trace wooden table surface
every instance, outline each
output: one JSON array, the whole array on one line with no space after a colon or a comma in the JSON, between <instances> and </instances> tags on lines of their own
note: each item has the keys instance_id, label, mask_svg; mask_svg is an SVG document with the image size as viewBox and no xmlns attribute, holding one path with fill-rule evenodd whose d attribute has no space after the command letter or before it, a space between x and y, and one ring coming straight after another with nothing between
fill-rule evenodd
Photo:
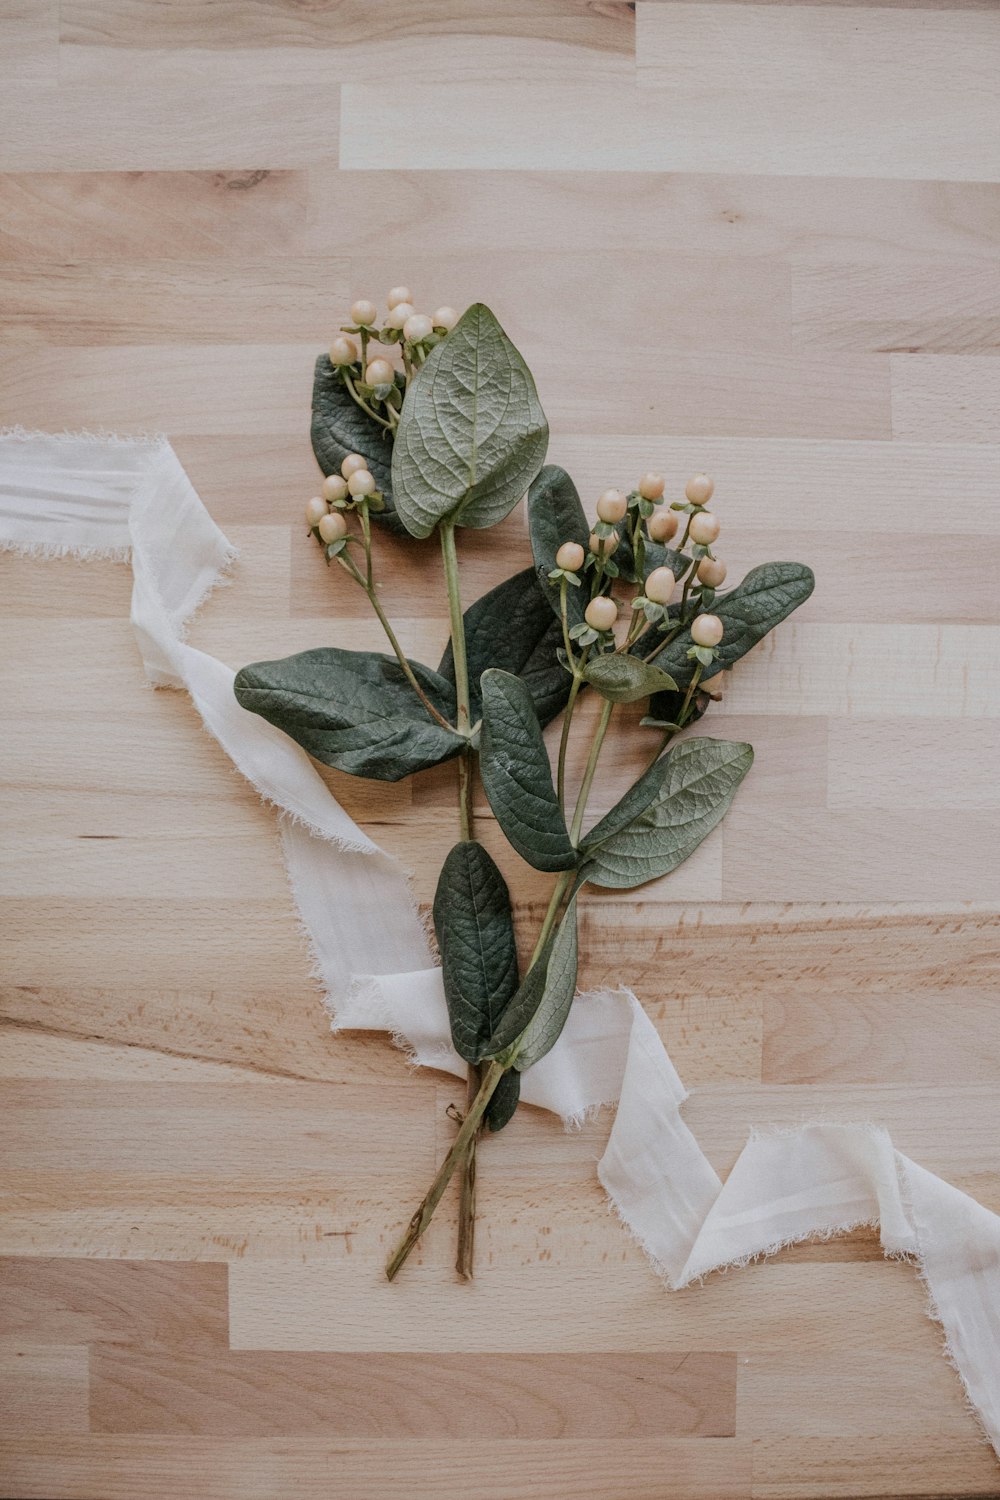
<instances>
[{"instance_id":1,"label":"wooden table surface","mask_svg":"<svg viewBox=\"0 0 1000 1500\"><path fill-rule=\"evenodd\" d=\"M819 575L815 598L741 669L707 729L753 740L758 762L727 822L676 876L633 895L586 897L583 981L634 984L693 1093L686 1117L724 1174L755 1123L882 1121L907 1155L1000 1210L998 573L1000 113L993 90L1000 17L993 3L755 5L481 0L231 4L223 0L7 0L0 10L2 420L40 427L167 431L207 506L242 552L234 585L209 601L192 639L232 664L326 643L378 648L379 630L295 524L317 481L307 435L312 363L355 296L410 282L422 306L488 300L534 367L552 428L550 457L573 471L585 497L663 467L674 491L697 468L713 472L733 576L769 557L807 560ZM449 1139L453 1080L410 1072L387 1040L329 1035L289 899L273 821L177 693L147 691L129 626L127 567L3 558L4 1085L1 1495L7 1500L377 1500L396 1495L473 1500L637 1500L1000 1495L1000 1469L967 1410L912 1267L884 1261L872 1232L805 1247L670 1295L609 1213L594 1173L610 1116L573 1135L530 1108L482 1152L478 1280L455 1283L450 1202L397 1286L381 1280L382 1261ZM393 787L328 777L349 812L412 868L424 903L456 830L451 768ZM378 568L406 649L433 661L447 630L432 553L386 547ZM522 516L464 547L469 598L527 558ZM525 933L538 921L547 883L503 853ZM603 774L598 801L613 801L646 745L634 721Z\"/></svg>"}]
</instances>

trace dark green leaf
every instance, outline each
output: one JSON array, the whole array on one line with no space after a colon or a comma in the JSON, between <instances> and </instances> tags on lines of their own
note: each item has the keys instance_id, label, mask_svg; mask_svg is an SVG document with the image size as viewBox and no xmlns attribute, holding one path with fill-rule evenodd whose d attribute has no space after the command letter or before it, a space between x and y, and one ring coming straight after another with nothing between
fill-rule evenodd
<instances>
[{"instance_id":1,"label":"dark green leaf","mask_svg":"<svg viewBox=\"0 0 1000 1500\"><path fill-rule=\"evenodd\" d=\"M629 889L673 871L693 852L724 815L753 761L753 749L746 743L694 738L681 743L664 757L663 779L658 793L638 817L609 836L594 837L596 829L581 846L585 859L580 872L593 884L616 889Z\"/></svg>"},{"instance_id":2,"label":"dark green leaf","mask_svg":"<svg viewBox=\"0 0 1000 1500\"><path fill-rule=\"evenodd\" d=\"M518 964L509 891L499 869L481 843L466 840L452 847L441 870L434 901L433 917L442 963L442 974L454 1048L468 1062L477 1063L501 1021L504 1011L518 988Z\"/></svg>"},{"instance_id":3,"label":"dark green leaf","mask_svg":"<svg viewBox=\"0 0 1000 1500\"><path fill-rule=\"evenodd\" d=\"M251 664L238 672L233 689L241 705L279 727L319 761L354 775L393 781L459 754L467 742L451 730L442 728L424 707L393 656L322 647L282 659ZM418 662L409 663L427 697L446 719L455 717L454 685Z\"/></svg>"},{"instance_id":4,"label":"dark green leaf","mask_svg":"<svg viewBox=\"0 0 1000 1500\"><path fill-rule=\"evenodd\" d=\"M592 659L584 671L584 678L605 698L613 702L630 703L657 692L676 690L676 684L670 676L654 665L642 662L638 657L618 652L609 652Z\"/></svg>"},{"instance_id":5,"label":"dark green leaf","mask_svg":"<svg viewBox=\"0 0 1000 1500\"><path fill-rule=\"evenodd\" d=\"M574 896L567 909L554 936L549 941L506 1009L502 1020L488 1045L487 1056L496 1057L516 1047L512 1065L521 1073L542 1058L556 1042L565 1024L575 992L578 963L576 900Z\"/></svg>"},{"instance_id":6,"label":"dark green leaf","mask_svg":"<svg viewBox=\"0 0 1000 1500\"><path fill-rule=\"evenodd\" d=\"M554 788L549 760L530 690L522 680L506 672L490 669L482 675L483 714L480 759L480 774L490 805L510 843L533 867L547 872L573 868L577 859Z\"/></svg>"},{"instance_id":7,"label":"dark green leaf","mask_svg":"<svg viewBox=\"0 0 1000 1500\"><path fill-rule=\"evenodd\" d=\"M789 562L774 562L754 568L737 587L716 599L713 611L723 622L725 634L717 650L714 670L730 667L809 597L813 590L815 581L812 570L801 564ZM692 644L690 631L685 629L653 658L656 664L671 674L682 688L688 686L696 664L687 656Z\"/></svg>"},{"instance_id":8,"label":"dark green leaf","mask_svg":"<svg viewBox=\"0 0 1000 1500\"><path fill-rule=\"evenodd\" d=\"M502 520L519 501L542 465L548 441L548 428L529 369L489 309L477 303L468 309L451 333L431 353L408 389L393 448L392 479L396 509L410 533L423 538L444 520L467 527L486 528Z\"/></svg>"},{"instance_id":9,"label":"dark green leaf","mask_svg":"<svg viewBox=\"0 0 1000 1500\"><path fill-rule=\"evenodd\" d=\"M397 533L405 530L393 507L390 470L392 451L391 435L357 406L326 354L322 354L316 361L313 390L311 436L314 453L324 475L339 474L342 461L349 453L358 452L365 457L384 500L384 509L377 513L379 523Z\"/></svg>"},{"instance_id":10,"label":"dark green leaf","mask_svg":"<svg viewBox=\"0 0 1000 1500\"><path fill-rule=\"evenodd\" d=\"M497 1087L489 1102L484 1118L487 1128L494 1133L499 1132L512 1118L518 1106L520 1094L520 1073L513 1067L503 1074Z\"/></svg>"},{"instance_id":11,"label":"dark green leaf","mask_svg":"<svg viewBox=\"0 0 1000 1500\"><path fill-rule=\"evenodd\" d=\"M543 595L557 618L560 614L560 587L549 582L548 574L556 566L555 559L559 547L566 541L578 542L587 553L590 531L575 485L567 472L558 466L547 465L540 472L528 492L527 507L529 530L535 568ZM567 590L567 617L571 625L583 623L584 612L589 596L584 597L582 590Z\"/></svg>"},{"instance_id":12,"label":"dark green leaf","mask_svg":"<svg viewBox=\"0 0 1000 1500\"><path fill-rule=\"evenodd\" d=\"M559 663L557 653L562 643L562 634L531 568L513 575L471 605L464 615L472 719L480 719L482 712L480 677L488 668L499 668L520 677L530 690L540 722L545 726L565 707L571 685L571 677ZM441 676L454 683L452 647L450 641L437 670Z\"/></svg>"},{"instance_id":13,"label":"dark green leaf","mask_svg":"<svg viewBox=\"0 0 1000 1500\"><path fill-rule=\"evenodd\" d=\"M665 566L670 568L676 578L680 578L690 565L690 560L681 553L645 537L643 552L643 576L645 580L656 567ZM627 528L623 528L619 546L614 555L623 577L631 582L636 581L635 559L632 547L630 534Z\"/></svg>"}]
</instances>

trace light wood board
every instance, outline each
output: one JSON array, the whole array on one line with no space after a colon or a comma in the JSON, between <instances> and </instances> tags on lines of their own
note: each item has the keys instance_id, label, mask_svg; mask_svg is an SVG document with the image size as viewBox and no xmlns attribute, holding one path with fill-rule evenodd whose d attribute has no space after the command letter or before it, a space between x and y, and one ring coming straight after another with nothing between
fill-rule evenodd
<instances>
[{"instance_id":1,"label":"light wood board","mask_svg":"<svg viewBox=\"0 0 1000 1500\"><path fill-rule=\"evenodd\" d=\"M305 541L297 517L317 478L307 436L312 363L354 297L408 281L424 306L490 301L534 368L553 431L549 456L571 468L586 498L662 467L675 494L692 470L712 471L732 575L771 557L807 560L819 577L814 600L741 668L705 729L752 739L758 760L730 818L675 877L633 895L588 895L582 915L585 983L633 983L693 1092L686 1115L719 1172L729 1171L751 1126L819 1119L884 1122L903 1151L1000 1211L998 978L1000 675L1000 264L1000 17L992 0L801 4L450 0L238 5L226 0L9 0L0 7L0 421L40 427L167 431L209 509L242 551L235 581L202 611L192 638L233 665L329 642L379 649L378 626ZM609 1117L572 1135L530 1108L481 1152L479 1274L471 1288L454 1280L451 1200L397 1286L381 1281L381 1262L449 1140L453 1081L410 1072L387 1041L329 1034L296 924L272 821L178 694L147 691L129 628L126 567L2 558L4 739L0 1494L7 1500L382 1500L396 1494L476 1500L778 1500L1000 1495L1000 1469L966 1408L911 1267L885 1262L867 1230L669 1295L610 1214L594 1174ZM347 809L410 867L425 905L457 823L448 767L393 788L327 777ZM433 662L448 632L434 552L387 545L377 568L406 649ZM521 515L462 548L470 600L527 558ZM524 934L538 924L549 882L510 856L480 798L478 827L510 878ZM612 803L643 760L647 733L627 716L596 797Z\"/></svg>"}]
</instances>

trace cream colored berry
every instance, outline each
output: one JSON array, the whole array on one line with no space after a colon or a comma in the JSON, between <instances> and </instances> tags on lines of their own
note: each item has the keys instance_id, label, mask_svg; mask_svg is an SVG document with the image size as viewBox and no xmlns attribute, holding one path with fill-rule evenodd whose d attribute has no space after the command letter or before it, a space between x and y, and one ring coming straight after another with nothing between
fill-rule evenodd
<instances>
[{"instance_id":1,"label":"cream colored berry","mask_svg":"<svg viewBox=\"0 0 1000 1500\"><path fill-rule=\"evenodd\" d=\"M351 453L346 456L341 465L341 472L345 480L349 479L352 474L359 470L367 469L367 460L361 455L357 453Z\"/></svg>"},{"instance_id":2,"label":"cream colored berry","mask_svg":"<svg viewBox=\"0 0 1000 1500\"><path fill-rule=\"evenodd\" d=\"M428 338L433 332L433 324L431 318L425 314L415 313L408 318L403 326L404 338L411 343L419 343Z\"/></svg>"},{"instance_id":3,"label":"cream colored berry","mask_svg":"<svg viewBox=\"0 0 1000 1500\"><path fill-rule=\"evenodd\" d=\"M603 521L609 523L617 523L625 517L627 510L627 498L620 490L612 488L605 491L600 497L597 503L597 515Z\"/></svg>"},{"instance_id":4,"label":"cream colored berry","mask_svg":"<svg viewBox=\"0 0 1000 1500\"><path fill-rule=\"evenodd\" d=\"M434 328L443 328L448 332L459 322L459 313L453 308L446 305L437 309L432 316L432 321Z\"/></svg>"},{"instance_id":5,"label":"cream colored berry","mask_svg":"<svg viewBox=\"0 0 1000 1500\"><path fill-rule=\"evenodd\" d=\"M700 582L708 587L719 588L727 576L727 566L720 560L705 557L700 561L697 571L697 576Z\"/></svg>"},{"instance_id":6,"label":"cream colored berry","mask_svg":"<svg viewBox=\"0 0 1000 1500\"><path fill-rule=\"evenodd\" d=\"M718 536L720 532L720 523L717 517L707 512L696 512L691 517L689 531L689 537L695 543L701 545L710 545Z\"/></svg>"},{"instance_id":7,"label":"cream colored berry","mask_svg":"<svg viewBox=\"0 0 1000 1500\"><path fill-rule=\"evenodd\" d=\"M339 475L334 474L327 477L323 482L322 493L325 500L331 503L342 502L348 493L345 480Z\"/></svg>"},{"instance_id":8,"label":"cream colored berry","mask_svg":"<svg viewBox=\"0 0 1000 1500\"><path fill-rule=\"evenodd\" d=\"M318 526L321 539L328 544L341 540L347 535L347 520L341 512L333 512L323 517Z\"/></svg>"},{"instance_id":9,"label":"cream colored berry","mask_svg":"<svg viewBox=\"0 0 1000 1500\"><path fill-rule=\"evenodd\" d=\"M658 500L662 497L665 487L665 481L663 475L654 471L648 471L642 475L639 484L639 492L642 498L653 501Z\"/></svg>"},{"instance_id":10,"label":"cream colored berry","mask_svg":"<svg viewBox=\"0 0 1000 1500\"><path fill-rule=\"evenodd\" d=\"M723 638L724 628L722 620L717 615L705 613L696 617L691 626L691 636L696 645L707 647L716 647Z\"/></svg>"},{"instance_id":11,"label":"cream colored berry","mask_svg":"<svg viewBox=\"0 0 1000 1500\"><path fill-rule=\"evenodd\" d=\"M616 603L611 597L601 595L591 600L585 611L585 620L593 629L604 632L609 631L613 628L618 616L618 608Z\"/></svg>"},{"instance_id":12,"label":"cream colored berry","mask_svg":"<svg viewBox=\"0 0 1000 1500\"><path fill-rule=\"evenodd\" d=\"M389 311L386 320L386 326L401 331L410 317L417 315L415 307L409 301L398 304Z\"/></svg>"},{"instance_id":13,"label":"cream colored berry","mask_svg":"<svg viewBox=\"0 0 1000 1500\"><path fill-rule=\"evenodd\" d=\"M352 322L361 327L370 327L376 323L378 315L376 305L371 301L362 299L354 302L351 307L350 313Z\"/></svg>"},{"instance_id":14,"label":"cream colored berry","mask_svg":"<svg viewBox=\"0 0 1000 1500\"><path fill-rule=\"evenodd\" d=\"M708 503L714 492L714 481L707 475L701 473L695 475L688 480L685 489L686 498L691 504L703 505Z\"/></svg>"},{"instance_id":15,"label":"cream colored berry","mask_svg":"<svg viewBox=\"0 0 1000 1500\"><path fill-rule=\"evenodd\" d=\"M347 482L351 496L358 497L369 495L374 492L376 485L374 478L367 469L360 469L352 473Z\"/></svg>"},{"instance_id":16,"label":"cream colored berry","mask_svg":"<svg viewBox=\"0 0 1000 1500\"><path fill-rule=\"evenodd\" d=\"M409 288L405 286L398 286L391 289L387 295L387 306L390 311L400 304L412 302L412 295Z\"/></svg>"},{"instance_id":17,"label":"cream colored berry","mask_svg":"<svg viewBox=\"0 0 1000 1500\"><path fill-rule=\"evenodd\" d=\"M589 539L589 549L595 556L602 557L610 556L617 548L619 541L618 533L614 533L610 536L603 538L592 532Z\"/></svg>"},{"instance_id":18,"label":"cream colored berry","mask_svg":"<svg viewBox=\"0 0 1000 1500\"><path fill-rule=\"evenodd\" d=\"M310 499L305 508L306 521L310 528L315 528L328 513L328 508L325 500L318 496Z\"/></svg>"},{"instance_id":19,"label":"cream colored berry","mask_svg":"<svg viewBox=\"0 0 1000 1500\"><path fill-rule=\"evenodd\" d=\"M394 378L394 369L387 359L379 357L370 361L367 366L365 374L366 382L372 386L393 384Z\"/></svg>"},{"instance_id":20,"label":"cream colored berry","mask_svg":"<svg viewBox=\"0 0 1000 1500\"><path fill-rule=\"evenodd\" d=\"M673 572L669 568L661 566L653 570L646 579L643 590L646 597L655 603L662 605L668 605L674 592L676 582Z\"/></svg>"},{"instance_id":21,"label":"cream colored berry","mask_svg":"<svg viewBox=\"0 0 1000 1500\"><path fill-rule=\"evenodd\" d=\"M329 353L330 362L336 366L349 365L358 359L358 350L355 341L347 336L339 336L333 340Z\"/></svg>"},{"instance_id":22,"label":"cream colored berry","mask_svg":"<svg viewBox=\"0 0 1000 1500\"><path fill-rule=\"evenodd\" d=\"M679 521L677 513L667 509L655 511L647 522L648 534L653 541L659 543L666 543L674 537L678 529Z\"/></svg>"},{"instance_id":23,"label":"cream colored berry","mask_svg":"<svg viewBox=\"0 0 1000 1500\"><path fill-rule=\"evenodd\" d=\"M557 551L555 560L558 567L567 571L576 572L582 567L585 556L583 547L578 543L570 541L561 545Z\"/></svg>"}]
</instances>

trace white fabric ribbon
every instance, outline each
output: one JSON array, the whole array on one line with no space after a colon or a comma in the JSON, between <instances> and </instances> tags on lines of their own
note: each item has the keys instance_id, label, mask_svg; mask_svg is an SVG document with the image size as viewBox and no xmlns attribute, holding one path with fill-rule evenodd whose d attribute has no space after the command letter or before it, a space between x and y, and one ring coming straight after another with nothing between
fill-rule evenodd
<instances>
[{"instance_id":1,"label":"white fabric ribbon","mask_svg":"<svg viewBox=\"0 0 1000 1500\"><path fill-rule=\"evenodd\" d=\"M206 726L261 795L276 806L288 869L334 1027L386 1031L421 1065L466 1074L451 1044L441 981L402 869L358 828L331 796L306 754L279 731L235 702L232 670L184 641L186 623L229 564L234 552L205 510L168 441L15 433L0 434L0 546L36 555L131 558L134 578L131 617L149 681L188 690ZM969 1399L994 1447L1000 1452L1000 1218L896 1151L886 1130L873 1126L812 1125L795 1131L752 1135L723 1186L680 1114L686 1093L657 1033L632 993L602 991L578 996L559 1044L523 1079L523 1098L571 1121L617 1100L617 1114L598 1173L609 1199L672 1289L800 1239L878 1222L884 1251L917 1259Z\"/></svg>"}]
</instances>

